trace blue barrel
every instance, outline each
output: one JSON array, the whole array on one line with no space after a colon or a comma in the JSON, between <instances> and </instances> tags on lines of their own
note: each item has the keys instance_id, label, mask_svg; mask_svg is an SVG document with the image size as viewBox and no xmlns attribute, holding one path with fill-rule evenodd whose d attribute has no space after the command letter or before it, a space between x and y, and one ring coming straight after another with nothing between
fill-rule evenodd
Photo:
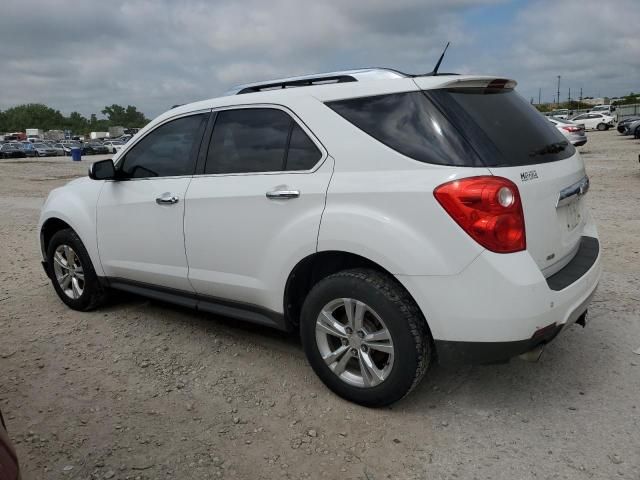
<instances>
[{"instance_id":1,"label":"blue barrel","mask_svg":"<svg viewBox=\"0 0 640 480\"><path fill-rule=\"evenodd\" d=\"M73 161L81 161L81 149L78 147L72 147L71 150L71 156Z\"/></svg>"}]
</instances>

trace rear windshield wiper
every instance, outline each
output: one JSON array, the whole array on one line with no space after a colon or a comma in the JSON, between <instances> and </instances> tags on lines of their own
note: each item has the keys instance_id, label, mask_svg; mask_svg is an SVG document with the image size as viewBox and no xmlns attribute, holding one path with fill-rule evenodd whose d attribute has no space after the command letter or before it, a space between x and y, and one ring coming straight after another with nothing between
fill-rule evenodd
<instances>
[{"instance_id":1,"label":"rear windshield wiper","mask_svg":"<svg viewBox=\"0 0 640 480\"><path fill-rule=\"evenodd\" d=\"M563 141L559 142L553 143L543 146L541 149L534 150L529 153L529 156L545 155L550 154L554 154L559 153L565 150L568 144L568 141Z\"/></svg>"}]
</instances>

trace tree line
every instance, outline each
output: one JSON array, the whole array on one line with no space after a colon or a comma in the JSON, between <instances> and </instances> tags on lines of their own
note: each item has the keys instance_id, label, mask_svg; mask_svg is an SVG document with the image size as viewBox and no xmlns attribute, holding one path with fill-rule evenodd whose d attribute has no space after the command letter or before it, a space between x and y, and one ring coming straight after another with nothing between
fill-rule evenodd
<instances>
[{"instance_id":1,"label":"tree line","mask_svg":"<svg viewBox=\"0 0 640 480\"><path fill-rule=\"evenodd\" d=\"M106 107L100 112L107 117L98 119L96 114L91 114L89 118L75 111L66 116L59 111L42 104L33 103L16 106L0 112L0 132L13 132L24 131L28 128L36 128L44 130L70 130L76 134L85 134L91 131L107 131L110 126L122 126L128 128L139 128L145 126L149 121L142 112L138 111L135 106L129 105L125 107L115 104Z\"/></svg>"}]
</instances>

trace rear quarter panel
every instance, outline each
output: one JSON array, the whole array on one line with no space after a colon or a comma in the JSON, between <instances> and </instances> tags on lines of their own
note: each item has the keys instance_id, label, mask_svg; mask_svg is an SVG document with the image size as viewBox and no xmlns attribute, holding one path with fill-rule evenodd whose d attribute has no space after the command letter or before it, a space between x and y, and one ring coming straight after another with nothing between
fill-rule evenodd
<instances>
[{"instance_id":1,"label":"rear quarter panel","mask_svg":"<svg viewBox=\"0 0 640 480\"><path fill-rule=\"evenodd\" d=\"M410 159L379 142L347 121L320 102L315 102L313 115L303 116L309 119L309 127L316 133L335 160L334 174L329 187L318 239L318 251L343 251L360 255L377 263L393 274L416 275L448 275L458 273L482 252L483 248L469 237L442 208L433 195L434 189L443 183L468 176L491 174L487 169L431 165Z\"/></svg>"}]
</instances>

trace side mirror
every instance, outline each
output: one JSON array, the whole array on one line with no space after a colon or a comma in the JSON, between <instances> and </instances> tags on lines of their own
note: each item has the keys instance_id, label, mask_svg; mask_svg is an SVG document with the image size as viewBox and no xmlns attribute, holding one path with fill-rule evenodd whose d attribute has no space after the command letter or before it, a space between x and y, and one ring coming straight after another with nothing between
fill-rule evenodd
<instances>
[{"instance_id":1,"label":"side mirror","mask_svg":"<svg viewBox=\"0 0 640 480\"><path fill-rule=\"evenodd\" d=\"M116 178L116 173L114 165L112 159L108 159L93 163L89 168L88 175L90 179L97 180L112 180Z\"/></svg>"}]
</instances>

